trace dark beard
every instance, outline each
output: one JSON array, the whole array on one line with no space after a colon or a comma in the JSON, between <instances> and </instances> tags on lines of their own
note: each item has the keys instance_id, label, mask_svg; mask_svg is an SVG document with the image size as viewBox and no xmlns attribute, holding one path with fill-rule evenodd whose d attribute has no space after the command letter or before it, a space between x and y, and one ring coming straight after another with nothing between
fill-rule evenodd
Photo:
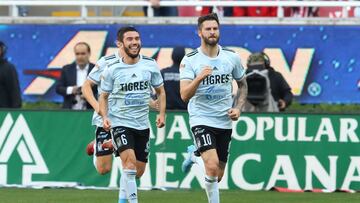
<instances>
[{"instance_id":1,"label":"dark beard","mask_svg":"<svg viewBox=\"0 0 360 203\"><path fill-rule=\"evenodd\" d=\"M129 48L125 47L124 46L124 50L126 54L127 55L132 58L134 59L138 57L141 49L141 47L140 47L138 52L135 54L133 54L131 53Z\"/></svg>"},{"instance_id":2,"label":"dark beard","mask_svg":"<svg viewBox=\"0 0 360 203\"><path fill-rule=\"evenodd\" d=\"M205 44L213 47L217 45L219 41L219 36L215 41L211 41L207 38L204 38L204 40Z\"/></svg>"}]
</instances>

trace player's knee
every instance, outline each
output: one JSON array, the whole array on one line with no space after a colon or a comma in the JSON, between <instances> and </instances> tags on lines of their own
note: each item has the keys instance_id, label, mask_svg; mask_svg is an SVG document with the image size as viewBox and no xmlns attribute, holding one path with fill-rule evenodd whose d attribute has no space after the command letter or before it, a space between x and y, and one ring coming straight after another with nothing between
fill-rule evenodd
<instances>
[{"instance_id":1,"label":"player's knee","mask_svg":"<svg viewBox=\"0 0 360 203\"><path fill-rule=\"evenodd\" d=\"M145 171L145 167L139 167L138 165L137 169L136 178L141 178Z\"/></svg>"},{"instance_id":2,"label":"player's knee","mask_svg":"<svg viewBox=\"0 0 360 203\"><path fill-rule=\"evenodd\" d=\"M208 175L214 176L218 176L219 168L219 164L217 160L208 160L205 164L206 170Z\"/></svg>"},{"instance_id":3,"label":"player's knee","mask_svg":"<svg viewBox=\"0 0 360 203\"><path fill-rule=\"evenodd\" d=\"M136 178L141 178L144 173L144 170L140 169L137 169Z\"/></svg>"},{"instance_id":4,"label":"player's knee","mask_svg":"<svg viewBox=\"0 0 360 203\"><path fill-rule=\"evenodd\" d=\"M226 164L225 163L220 161L219 164L218 180L219 183L222 179L224 174Z\"/></svg>"},{"instance_id":5,"label":"player's knee","mask_svg":"<svg viewBox=\"0 0 360 203\"><path fill-rule=\"evenodd\" d=\"M122 159L123 168L125 169L136 170L136 158L132 156L126 156L126 157Z\"/></svg>"},{"instance_id":6,"label":"player's knee","mask_svg":"<svg viewBox=\"0 0 360 203\"><path fill-rule=\"evenodd\" d=\"M123 162L123 166L125 169L136 170L136 159L129 158L127 159Z\"/></svg>"},{"instance_id":7,"label":"player's knee","mask_svg":"<svg viewBox=\"0 0 360 203\"><path fill-rule=\"evenodd\" d=\"M223 173L220 173L218 176L218 182L222 182L221 181L223 177Z\"/></svg>"},{"instance_id":8,"label":"player's knee","mask_svg":"<svg viewBox=\"0 0 360 203\"><path fill-rule=\"evenodd\" d=\"M98 167L97 170L100 175L104 175L110 172L111 168L112 167Z\"/></svg>"},{"instance_id":9,"label":"player's knee","mask_svg":"<svg viewBox=\"0 0 360 203\"><path fill-rule=\"evenodd\" d=\"M98 159L97 165L96 167L99 174L102 175L109 173L111 170L112 166L111 162L109 163L110 162L100 161Z\"/></svg>"},{"instance_id":10,"label":"player's knee","mask_svg":"<svg viewBox=\"0 0 360 203\"><path fill-rule=\"evenodd\" d=\"M124 164L124 169L135 170L136 170L136 164L132 162L127 162L125 163Z\"/></svg>"}]
</instances>

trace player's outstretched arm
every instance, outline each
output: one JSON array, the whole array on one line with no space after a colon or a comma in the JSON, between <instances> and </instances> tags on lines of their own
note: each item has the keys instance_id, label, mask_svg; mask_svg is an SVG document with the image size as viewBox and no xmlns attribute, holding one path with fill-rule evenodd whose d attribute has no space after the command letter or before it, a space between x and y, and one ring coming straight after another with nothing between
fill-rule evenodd
<instances>
[{"instance_id":1,"label":"player's outstretched arm","mask_svg":"<svg viewBox=\"0 0 360 203\"><path fill-rule=\"evenodd\" d=\"M188 102L195 94L197 89L202 81L204 79L208 76L212 74L212 68L207 66L208 67L204 67L203 69L197 77L196 76L194 80L181 80L180 83L180 91L181 97L184 102Z\"/></svg>"},{"instance_id":2,"label":"player's outstretched arm","mask_svg":"<svg viewBox=\"0 0 360 203\"><path fill-rule=\"evenodd\" d=\"M99 112L103 119L103 128L108 131L110 129L111 125L109 120L107 116L108 108L108 98L110 94L111 93L109 93L104 92L100 94L99 101Z\"/></svg>"},{"instance_id":3,"label":"player's outstretched arm","mask_svg":"<svg viewBox=\"0 0 360 203\"><path fill-rule=\"evenodd\" d=\"M232 120L236 120L239 118L240 114L241 111L246 101L247 96L248 92L247 82L245 76L242 80L238 81L237 82L238 88L237 93L234 99L234 106L233 108L229 110L228 114L229 116Z\"/></svg>"},{"instance_id":4,"label":"player's outstretched arm","mask_svg":"<svg viewBox=\"0 0 360 203\"><path fill-rule=\"evenodd\" d=\"M99 104L95 97L94 96L92 89L93 86L96 85L94 82L88 79L86 79L82 87L82 93L87 102L92 106L95 111L95 112L99 113Z\"/></svg>"},{"instance_id":5,"label":"player's outstretched arm","mask_svg":"<svg viewBox=\"0 0 360 203\"><path fill-rule=\"evenodd\" d=\"M159 86L161 87L155 88L155 90L158 98L159 104L159 111L160 111L158 116L157 119L156 123L158 128L162 128L165 124L165 120L166 102L166 95L165 91L164 86Z\"/></svg>"}]
</instances>

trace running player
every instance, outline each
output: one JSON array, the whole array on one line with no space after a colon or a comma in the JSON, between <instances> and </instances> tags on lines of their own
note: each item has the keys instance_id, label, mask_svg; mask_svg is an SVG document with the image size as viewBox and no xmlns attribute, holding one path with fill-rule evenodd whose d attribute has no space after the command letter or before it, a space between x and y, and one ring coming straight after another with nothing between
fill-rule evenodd
<instances>
[{"instance_id":1,"label":"running player","mask_svg":"<svg viewBox=\"0 0 360 203\"><path fill-rule=\"evenodd\" d=\"M103 121L99 113L99 106L98 102L94 96L92 89L92 87L97 86L97 90L99 95L101 93L100 82L100 77L102 73L107 67L107 65L117 60L120 60L120 48L118 52L111 55L100 58L93 69L89 74L87 79L84 83L82 87L82 93L85 98L94 109L92 121L92 125L96 126L95 137L95 141L93 141L88 144L87 151L88 154L93 156L93 162L96 169L98 173L102 175L106 174L111 171L112 163L113 150L110 148L104 148L103 144L112 139L109 132L105 131L103 127ZM123 174L120 179L119 199L118 203L126 203L126 195L124 185L125 185Z\"/></svg>"},{"instance_id":2,"label":"running player","mask_svg":"<svg viewBox=\"0 0 360 203\"><path fill-rule=\"evenodd\" d=\"M188 150L190 156L183 162L183 171L189 171L193 163L199 162L195 156L195 152L200 153L206 171L205 182L207 196L210 203L219 203L219 194L218 183L223 176L226 163L228 159L228 152L231 139L232 129L232 122L238 119L247 95L247 86L244 74L245 72L241 64L239 56L234 52L218 45L220 35L219 28L219 21L216 14L210 14L198 18L198 34L201 39L201 46L184 57L180 66L180 91L181 97L185 102L189 101L188 108L191 129L193 133L196 149L189 147ZM239 88L234 100L232 97L232 82L235 79Z\"/></svg>"},{"instance_id":3,"label":"running player","mask_svg":"<svg viewBox=\"0 0 360 203\"><path fill-rule=\"evenodd\" d=\"M128 201L131 203L137 202L137 187L135 177L141 177L144 172L146 164L148 160L149 148L149 120L148 122L149 110L148 104L150 97L150 89L152 85L155 90L159 99L159 105L160 113L156 120L156 125L160 128L165 125L165 118L166 100L162 77L157 65L153 59L140 55L141 43L139 32L133 27L122 27L118 33L118 45L123 52L123 57L109 64L102 74L101 87L102 92L99 99L100 107L100 113L103 119L103 126L105 130L110 130L114 149L119 153L123 168L123 174L125 178L125 189ZM108 102L110 94L112 99Z\"/></svg>"}]
</instances>

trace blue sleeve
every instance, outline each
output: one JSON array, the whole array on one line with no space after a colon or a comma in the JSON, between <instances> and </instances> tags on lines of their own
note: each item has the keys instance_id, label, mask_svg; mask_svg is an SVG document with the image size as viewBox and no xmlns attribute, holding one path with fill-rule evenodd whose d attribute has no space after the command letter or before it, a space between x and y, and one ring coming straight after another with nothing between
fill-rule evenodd
<instances>
[{"instance_id":1,"label":"blue sleeve","mask_svg":"<svg viewBox=\"0 0 360 203\"><path fill-rule=\"evenodd\" d=\"M161 74L160 70L157 65L156 62L153 67L153 70L151 72L151 85L155 88L157 88L163 85L163 78Z\"/></svg>"},{"instance_id":2,"label":"blue sleeve","mask_svg":"<svg viewBox=\"0 0 360 203\"><path fill-rule=\"evenodd\" d=\"M108 68L104 70L102 75L101 76L101 82L100 86L102 91L109 93L111 93L113 89L113 85L114 81L109 68Z\"/></svg>"},{"instance_id":3,"label":"blue sleeve","mask_svg":"<svg viewBox=\"0 0 360 203\"><path fill-rule=\"evenodd\" d=\"M181 62L180 65L180 80L193 80L195 77L195 73L190 63L188 58L185 56Z\"/></svg>"},{"instance_id":4,"label":"blue sleeve","mask_svg":"<svg viewBox=\"0 0 360 203\"><path fill-rule=\"evenodd\" d=\"M88 79L92 81L98 85L99 83L100 85L100 79L102 71L104 70L106 65L104 57L103 57L97 61L95 67L92 69L87 78Z\"/></svg>"},{"instance_id":5,"label":"blue sleeve","mask_svg":"<svg viewBox=\"0 0 360 203\"><path fill-rule=\"evenodd\" d=\"M235 56L234 54L234 67L232 72L233 78L237 81L238 81L242 80L245 75L245 71L241 63L240 57L236 54Z\"/></svg>"}]
</instances>

